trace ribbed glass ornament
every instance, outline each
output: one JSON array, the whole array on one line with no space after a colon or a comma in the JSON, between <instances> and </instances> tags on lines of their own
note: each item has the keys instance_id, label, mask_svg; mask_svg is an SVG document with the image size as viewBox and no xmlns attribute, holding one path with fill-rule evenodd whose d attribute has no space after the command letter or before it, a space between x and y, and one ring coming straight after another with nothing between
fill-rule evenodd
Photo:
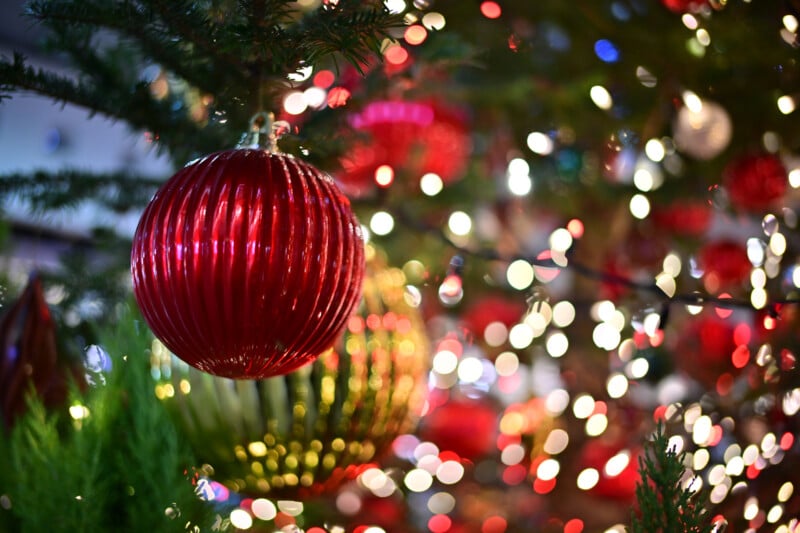
<instances>
[{"instance_id":1,"label":"ribbed glass ornament","mask_svg":"<svg viewBox=\"0 0 800 533\"><path fill-rule=\"evenodd\" d=\"M272 153L263 149L240 148L212 154L187 165L166 182L144 211L133 239L131 263L134 294L147 324L168 349L189 364L210 374L239 379L256 379L285 374L308 363L333 344L359 300L364 271L364 246L361 230L348 201L328 175L289 155Z\"/></svg>"}]
</instances>

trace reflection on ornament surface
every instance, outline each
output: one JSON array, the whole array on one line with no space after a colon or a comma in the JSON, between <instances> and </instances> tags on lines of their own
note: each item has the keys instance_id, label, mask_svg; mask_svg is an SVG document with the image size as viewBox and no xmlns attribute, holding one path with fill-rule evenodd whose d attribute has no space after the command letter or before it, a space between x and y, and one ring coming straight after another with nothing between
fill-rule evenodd
<instances>
[{"instance_id":1,"label":"reflection on ornament surface","mask_svg":"<svg viewBox=\"0 0 800 533\"><path fill-rule=\"evenodd\" d=\"M213 477L239 493L293 495L318 493L329 490L357 474L358 466L380 457L397 435L413 430L424 393L424 377L428 368L429 348L419 312L404 300L405 277L401 270L386 267L380 253L367 246L367 273L359 311L351 317L343 337L333 350L326 351L313 363L284 376L252 381L232 380L203 373L172 357L158 341L154 341L152 357L153 374L159 379L155 393L162 398L191 438L197 458L212 465L215 472Z\"/></svg>"}]
</instances>

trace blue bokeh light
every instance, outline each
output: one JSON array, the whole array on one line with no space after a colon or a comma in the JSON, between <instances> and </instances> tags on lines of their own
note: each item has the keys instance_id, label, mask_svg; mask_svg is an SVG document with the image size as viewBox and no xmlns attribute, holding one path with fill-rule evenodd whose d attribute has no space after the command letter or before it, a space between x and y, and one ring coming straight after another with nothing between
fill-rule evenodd
<instances>
[{"instance_id":1,"label":"blue bokeh light","mask_svg":"<svg viewBox=\"0 0 800 533\"><path fill-rule=\"evenodd\" d=\"M606 39L601 39L595 42L594 49L595 53L600 60L607 63L614 63L620 60L620 53L615 44Z\"/></svg>"}]
</instances>

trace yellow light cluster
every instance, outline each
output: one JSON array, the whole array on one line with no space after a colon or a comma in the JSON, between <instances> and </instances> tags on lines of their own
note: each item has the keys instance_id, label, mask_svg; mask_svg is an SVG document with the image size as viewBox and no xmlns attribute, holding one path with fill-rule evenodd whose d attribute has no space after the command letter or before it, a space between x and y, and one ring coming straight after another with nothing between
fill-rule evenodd
<instances>
[{"instance_id":1,"label":"yellow light cluster","mask_svg":"<svg viewBox=\"0 0 800 533\"><path fill-rule=\"evenodd\" d=\"M165 363L171 367L169 380L160 379L155 386L156 395L167 404L191 437L197 456L214 467L217 478L232 490L253 493L297 494L300 489L319 491L337 484L353 474L355 466L368 462L392 442L394 436L412 430L422 403L429 354L428 344L419 311L407 303L405 297L406 278L402 271L386 267L380 253L368 246L368 275L364 283L364 295L358 313L353 315L337 348L322 354L316 362L288 375L259 381L227 380L197 371L171 357L158 341L154 341L152 366L163 377Z\"/></svg>"}]
</instances>

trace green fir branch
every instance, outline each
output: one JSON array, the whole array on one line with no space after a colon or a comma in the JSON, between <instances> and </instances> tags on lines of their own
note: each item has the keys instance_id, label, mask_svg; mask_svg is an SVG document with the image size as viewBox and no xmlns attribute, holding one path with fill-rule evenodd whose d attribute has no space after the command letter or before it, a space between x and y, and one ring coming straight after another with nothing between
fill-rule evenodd
<instances>
[{"instance_id":1,"label":"green fir branch","mask_svg":"<svg viewBox=\"0 0 800 533\"><path fill-rule=\"evenodd\" d=\"M21 54L15 54L12 62L0 58L0 91L29 91L52 98L55 102L76 104L94 113L100 113L112 118L125 120L134 130L149 130L169 152L185 153L188 147L193 148L192 154L205 153L233 144L225 129L218 126L205 128L190 119L184 109L175 110L173 99L155 100L151 95L148 85L142 81L133 87L124 86L111 75L111 71L97 75L107 81L100 84L90 83L85 76L77 79L30 66ZM83 63L88 64L94 60L85 59Z\"/></svg>"},{"instance_id":2,"label":"green fir branch","mask_svg":"<svg viewBox=\"0 0 800 533\"><path fill-rule=\"evenodd\" d=\"M88 416L74 420L65 413L47 412L38 397L32 398L27 412L4 438L0 448L8 452L0 457L1 482L0 495L6 495L9 504L0 519L0 524L12 524L21 532L140 531L181 532L195 528L206 532L215 518L214 509L197 497L191 478L193 461L183 440L154 392L154 382L149 374L149 356L150 335L131 312L126 311L117 326L104 329L101 344L108 353L112 366L104 384L95 385L83 398L73 394L72 403L85 406Z\"/></svg>"},{"instance_id":3,"label":"green fir branch","mask_svg":"<svg viewBox=\"0 0 800 533\"><path fill-rule=\"evenodd\" d=\"M75 3L71 2L46 2L38 1L30 3L28 11L30 15L51 27L54 32L62 32L65 38L60 38L56 47L61 50L74 45L76 41L72 38L77 31L84 30L98 31L102 29L113 30L123 37L138 45L144 55L204 92L216 93L223 84L241 82L239 75L241 68L237 55L225 53L213 45L217 33L192 2L169 3L154 1L151 6L145 6L140 3L99 1ZM70 54L78 65L92 55L92 47L83 43ZM84 66L82 71L96 73L94 69Z\"/></svg>"},{"instance_id":4,"label":"green fir branch","mask_svg":"<svg viewBox=\"0 0 800 533\"><path fill-rule=\"evenodd\" d=\"M72 169L66 169L53 172L41 170L28 174L16 173L0 175L0 196L5 197L15 196L26 201L29 208L35 213L42 213L51 209L73 208L85 201L91 200L114 211L121 212L145 206L157 189L162 184L163 180L141 176L135 176L123 171L110 173L98 174Z\"/></svg>"},{"instance_id":5,"label":"green fir branch","mask_svg":"<svg viewBox=\"0 0 800 533\"><path fill-rule=\"evenodd\" d=\"M324 56L337 53L360 70L362 65L367 62L370 55L380 55L382 41L389 36L390 28L402 26L402 18L388 12L382 2L363 2L356 0L342 0L332 9L319 8L316 16L307 16L289 30L290 38L299 45L303 59L310 63L314 63Z\"/></svg>"},{"instance_id":6,"label":"green fir branch","mask_svg":"<svg viewBox=\"0 0 800 533\"><path fill-rule=\"evenodd\" d=\"M14 480L13 486L7 488L12 511L22 524L22 531L50 531L55 533L92 530L92 524L99 523L102 509L100 501L108 491L107 479L100 468L97 443L93 435L79 430L71 431L68 443L63 440L59 426L63 425L57 414L47 413L39 398L31 397L28 406L29 412L20 419L10 435L10 472Z\"/></svg>"},{"instance_id":7,"label":"green fir branch","mask_svg":"<svg viewBox=\"0 0 800 533\"><path fill-rule=\"evenodd\" d=\"M630 533L713 533L718 530L716 524L711 523L708 510L700 502L704 495L682 486L686 470L684 464L685 452L678 453L670 446L662 424L659 425L652 439L646 443L644 455L639 459L641 479L636 486L636 497L639 509L633 511Z\"/></svg>"}]
</instances>

